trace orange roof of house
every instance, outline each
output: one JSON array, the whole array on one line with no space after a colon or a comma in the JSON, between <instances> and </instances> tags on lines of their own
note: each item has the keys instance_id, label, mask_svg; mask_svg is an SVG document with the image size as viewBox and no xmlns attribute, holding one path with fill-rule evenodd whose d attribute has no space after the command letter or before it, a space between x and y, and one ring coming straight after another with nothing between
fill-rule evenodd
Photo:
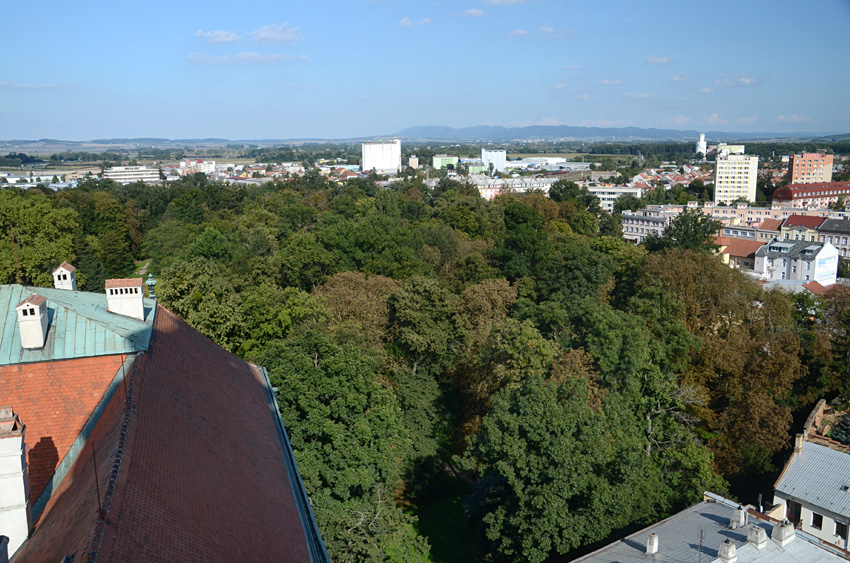
<instances>
[{"instance_id":1,"label":"orange roof of house","mask_svg":"<svg viewBox=\"0 0 850 563\"><path fill-rule=\"evenodd\" d=\"M311 560L311 554L325 554L314 525L302 517L310 508L292 465L291 450L284 448L285 436L269 403L274 399L260 370L217 346L163 307L157 307L149 351L136 359L126 381L128 393L116 392L94 429L88 445L50 499L33 534L15 555L15 563L59 561L66 556L111 561L154 560L189 561L262 561L299 562ZM95 484L95 461L99 483Z\"/></svg>"},{"instance_id":2,"label":"orange roof of house","mask_svg":"<svg viewBox=\"0 0 850 563\"><path fill-rule=\"evenodd\" d=\"M783 220L777 219L765 219L760 223L759 229L762 230L779 231Z\"/></svg>"},{"instance_id":3,"label":"orange roof of house","mask_svg":"<svg viewBox=\"0 0 850 563\"><path fill-rule=\"evenodd\" d=\"M75 271L75 267L70 264L67 262L62 262L58 268L54 269L52 273L54 273L61 268L63 268L67 271L71 272Z\"/></svg>"},{"instance_id":4,"label":"orange roof of house","mask_svg":"<svg viewBox=\"0 0 850 563\"><path fill-rule=\"evenodd\" d=\"M109 279L105 280L105 288L107 289L111 288L126 287L142 287L143 283L142 278L126 278L122 279Z\"/></svg>"},{"instance_id":5,"label":"orange roof of house","mask_svg":"<svg viewBox=\"0 0 850 563\"><path fill-rule=\"evenodd\" d=\"M825 217L798 215L791 215L786 218L782 225L784 228L802 227L806 228L815 229L819 227L826 219Z\"/></svg>"},{"instance_id":6,"label":"orange roof of house","mask_svg":"<svg viewBox=\"0 0 850 563\"><path fill-rule=\"evenodd\" d=\"M738 239L733 238L729 240L729 244L720 253L740 257L753 257L756 251L766 243L763 242Z\"/></svg>"},{"instance_id":7,"label":"orange roof of house","mask_svg":"<svg viewBox=\"0 0 850 563\"><path fill-rule=\"evenodd\" d=\"M116 355L17 365L0 366L0 395L4 404L10 404L26 428L25 442L27 449L28 473L31 503L35 503L54 473L56 468L68 452L119 370L124 360L124 356Z\"/></svg>"},{"instance_id":8,"label":"orange roof of house","mask_svg":"<svg viewBox=\"0 0 850 563\"><path fill-rule=\"evenodd\" d=\"M832 289L834 285L822 286L818 281L813 281L802 285L802 286L815 295L823 295Z\"/></svg>"},{"instance_id":9,"label":"orange roof of house","mask_svg":"<svg viewBox=\"0 0 850 563\"><path fill-rule=\"evenodd\" d=\"M32 294L25 299L20 302L17 306L18 307L25 304L30 304L38 307L43 304L47 301L45 297L37 294Z\"/></svg>"}]
</instances>

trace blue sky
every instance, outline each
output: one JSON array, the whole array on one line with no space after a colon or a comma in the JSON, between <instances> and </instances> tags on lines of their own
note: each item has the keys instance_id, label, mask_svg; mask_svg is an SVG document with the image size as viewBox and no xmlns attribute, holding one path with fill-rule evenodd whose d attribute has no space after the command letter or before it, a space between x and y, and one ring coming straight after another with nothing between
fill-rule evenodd
<instances>
[{"instance_id":1,"label":"blue sky","mask_svg":"<svg viewBox=\"0 0 850 563\"><path fill-rule=\"evenodd\" d=\"M461 3L384 0L205 1L116 3L29 0L3 5L4 32L0 35L0 139L60 138L78 140L112 137L335 138L389 134L413 125L451 126L557 124L735 131L775 131L850 132L850 0L811 2L768 0L644 2L628 1L469 0Z\"/></svg>"}]
</instances>

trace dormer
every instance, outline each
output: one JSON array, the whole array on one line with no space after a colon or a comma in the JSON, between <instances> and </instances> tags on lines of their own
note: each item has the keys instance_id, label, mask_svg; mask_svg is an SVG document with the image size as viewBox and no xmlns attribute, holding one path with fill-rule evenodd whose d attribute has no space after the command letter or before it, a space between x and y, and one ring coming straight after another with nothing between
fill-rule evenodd
<instances>
[{"instance_id":1,"label":"dormer","mask_svg":"<svg viewBox=\"0 0 850 563\"><path fill-rule=\"evenodd\" d=\"M54 280L54 288L59 289L77 291L77 283L75 273L75 267L64 261L60 266L55 269L52 273Z\"/></svg>"},{"instance_id":2,"label":"dormer","mask_svg":"<svg viewBox=\"0 0 850 563\"><path fill-rule=\"evenodd\" d=\"M28 349L38 349L44 346L46 338L48 325L47 302L46 298L40 295L33 294L16 306L17 315L22 347Z\"/></svg>"},{"instance_id":3,"label":"dormer","mask_svg":"<svg viewBox=\"0 0 850 563\"><path fill-rule=\"evenodd\" d=\"M143 285L142 278L131 278L127 279L109 279L105 281L105 286L107 297L107 305L110 312L134 318L140 320L144 320Z\"/></svg>"}]
</instances>

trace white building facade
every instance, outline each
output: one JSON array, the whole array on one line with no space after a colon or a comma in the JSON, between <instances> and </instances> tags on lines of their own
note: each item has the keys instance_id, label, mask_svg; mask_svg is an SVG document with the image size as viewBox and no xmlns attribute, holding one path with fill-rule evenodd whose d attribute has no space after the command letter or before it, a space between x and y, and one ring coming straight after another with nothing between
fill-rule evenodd
<instances>
[{"instance_id":1,"label":"white building facade","mask_svg":"<svg viewBox=\"0 0 850 563\"><path fill-rule=\"evenodd\" d=\"M481 152L481 159L486 171L489 172L491 163L493 166L493 171L505 171L507 168L507 163L506 150L488 150L482 147Z\"/></svg>"},{"instance_id":2,"label":"white building facade","mask_svg":"<svg viewBox=\"0 0 850 563\"><path fill-rule=\"evenodd\" d=\"M390 141L374 141L362 143L362 147L361 170L368 171L374 170L380 173L398 173L402 167L401 156L401 143L400 139L394 139Z\"/></svg>"},{"instance_id":3,"label":"white building facade","mask_svg":"<svg viewBox=\"0 0 850 563\"><path fill-rule=\"evenodd\" d=\"M756 251L754 271L759 275L760 279L769 281L784 280L796 280L806 282L816 281L824 286L832 285L837 281L838 251L832 244L807 241L795 241L774 239Z\"/></svg>"},{"instance_id":4,"label":"white building facade","mask_svg":"<svg viewBox=\"0 0 850 563\"><path fill-rule=\"evenodd\" d=\"M161 182L159 170L150 168L143 166L128 166L126 167L111 167L104 171L104 178L116 181L122 184L127 184L136 182L157 183Z\"/></svg>"},{"instance_id":5,"label":"white building facade","mask_svg":"<svg viewBox=\"0 0 850 563\"><path fill-rule=\"evenodd\" d=\"M716 157L714 203L719 204L728 204L741 198L751 202L756 200L756 189L758 162L758 156L730 154L725 153Z\"/></svg>"}]
</instances>

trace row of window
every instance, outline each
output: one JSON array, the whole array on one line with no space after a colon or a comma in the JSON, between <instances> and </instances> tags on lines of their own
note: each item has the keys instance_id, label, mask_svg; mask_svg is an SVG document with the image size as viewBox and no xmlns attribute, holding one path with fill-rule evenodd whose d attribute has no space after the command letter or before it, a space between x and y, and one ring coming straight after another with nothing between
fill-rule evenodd
<instances>
[{"instance_id":1,"label":"row of window","mask_svg":"<svg viewBox=\"0 0 850 563\"><path fill-rule=\"evenodd\" d=\"M130 288L112 288L108 290L108 294L111 295L138 294L140 294L140 288L136 287Z\"/></svg>"},{"instance_id":2,"label":"row of window","mask_svg":"<svg viewBox=\"0 0 850 563\"><path fill-rule=\"evenodd\" d=\"M841 538L846 541L848 538L848 524L846 523L835 522L835 526L834 535ZM823 528L823 515L813 512L811 525L813 529L822 530Z\"/></svg>"},{"instance_id":3,"label":"row of window","mask_svg":"<svg viewBox=\"0 0 850 563\"><path fill-rule=\"evenodd\" d=\"M23 308L25 309L22 309L22 316L34 316L39 312L35 309L27 308Z\"/></svg>"}]
</instances>

